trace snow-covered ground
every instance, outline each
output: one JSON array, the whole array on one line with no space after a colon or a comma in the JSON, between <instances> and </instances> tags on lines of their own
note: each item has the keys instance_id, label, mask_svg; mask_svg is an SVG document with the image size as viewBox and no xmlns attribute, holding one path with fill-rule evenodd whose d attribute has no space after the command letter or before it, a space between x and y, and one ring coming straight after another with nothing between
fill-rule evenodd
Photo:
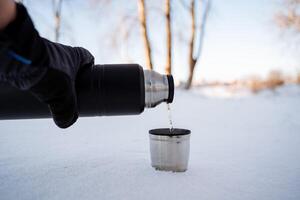
<instances>
[{"instance_id":1,"label":"snow-covered ground","mask_svg":"<svg viewBox=\"0 0 300 200\"><path fill-rule=\"evenodd\" d=\"M277 93L264 92L256 96L249 96L241 98L209 98L200 93L177 91L172 110L175 127L187 128L192 129L190 162L188 171L184 173L176 173L155 171L150 165L148 129L168 126L168 118L166 105L161 105L154 109L148 110L139 116L105 117L80 119L76 125L67 130L61 130L55 127L51 120L0 121L0 199L107 199L112 200L128 199L132 200L175 199L219 199L227 200L242 199L279 199L300 199L300 88L290 86L279 89Z\"/></svg>"}]
</instances>

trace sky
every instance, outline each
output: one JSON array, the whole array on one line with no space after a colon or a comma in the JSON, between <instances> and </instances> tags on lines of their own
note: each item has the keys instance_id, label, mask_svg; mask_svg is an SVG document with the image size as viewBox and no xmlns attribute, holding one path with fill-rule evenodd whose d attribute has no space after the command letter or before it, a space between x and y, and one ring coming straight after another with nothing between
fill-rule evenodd
<instances>
[{"instance_id":1,"label":"sky","mask_svg":"<svg viewBox=\"0 0 300 200\"><path fill-rule=\"evenodd\" d=\"M203 77L207 77L216 78L221 77L227 79L236 78L250 74L256 74L265 75L269 70L277 69L292 73L296 70L298 65L295 53L292 48L289 48L288 43L281 35L274 23L273 19L274 13L276 13L280 4L273 0L253 0L249 1L239 0L214 0L215 13L213 13L208 24L208 31L203 55L203 59L198 68L197 74Z\"/></svg>"},{"instance_id":2,"label":"sky","mask_svg":"<svg viewBox=\"0 0 300 200\"><path fill-rule=\"evenodd\" d=\"M212 0L211 12L208 19L202 55L196 67L195 80L232 80L246 77L252 75L259 75L264 76L271 70L280 70L288 74L293 74L300 70L297 50L295 50L293 40L286 39L274 23L274 14L281 8L280 0ZM129 14L136 18L137 9L135 0L127 1L123 0L115 1L109 5L102 5L80 0L66 0L63 6L62 29L61 43L85 47L93 53L98 64L134 62L145 66L143 46L138 25L131 27L129 42L124 42L121 35L125 28L119 28L121 16ZM187 52L186 42L189 38L189 15L178 1L174 1L174 9L178 11L173 15L175 20L172 27L175 31L173 56L174 67L173 74L178 82L186 80L188 71ZM159 8L163 7L163 1L154 0L147 4L150 8L149 15L150 38L152 43L155 69L163 74L165 62L165 21L160 12ZM28 8L36 26L42 36L53 39L53 18L51 5L49 0L41 1L25 0L25 4ZM118 44L117 48L113 46L111 41Z\"/></svg>"}]
</instances>

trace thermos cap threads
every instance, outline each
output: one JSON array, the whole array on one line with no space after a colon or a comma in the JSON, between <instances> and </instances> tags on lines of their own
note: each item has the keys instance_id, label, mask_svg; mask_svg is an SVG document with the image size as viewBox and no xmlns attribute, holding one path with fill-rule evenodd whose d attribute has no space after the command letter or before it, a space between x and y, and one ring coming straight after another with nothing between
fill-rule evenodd
<instances>
[{"instance_id":1,"label":"thermos cap threads","mask_svg":"<svg viewBox=\"0 0 300 200\"><path fill-rule=\"evenodd\" d=\"M169 88L167 103L172 103L174 98L174 88L175 90L174 86L174 82L173 77L172 75L167 75L168 82Z\"/></svg>"}]
</instances>

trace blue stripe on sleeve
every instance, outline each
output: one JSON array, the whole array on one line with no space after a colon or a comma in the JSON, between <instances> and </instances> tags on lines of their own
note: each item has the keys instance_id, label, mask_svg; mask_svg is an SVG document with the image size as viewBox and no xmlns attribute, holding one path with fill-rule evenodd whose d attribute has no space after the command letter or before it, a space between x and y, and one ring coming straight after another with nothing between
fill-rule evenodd
<instances>
[{"instance_id":1,"label":"blue stripe on sleeve","mask_svg":"<svg viewBox=\"0 0 300 200\"><path fill-rule=\"evenodd\" d=\"M21 56L12 51L8 51L8 55L14 59L24 64L29 65L33 62L32 61L28 59L23 57L24 56Z\"/></svg>"}]
</instances>

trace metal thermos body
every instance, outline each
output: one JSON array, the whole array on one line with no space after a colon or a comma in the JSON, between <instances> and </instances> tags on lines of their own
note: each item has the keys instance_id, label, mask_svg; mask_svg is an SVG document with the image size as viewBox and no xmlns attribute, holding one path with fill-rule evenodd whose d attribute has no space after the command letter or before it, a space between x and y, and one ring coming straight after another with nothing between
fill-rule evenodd
<instances>
[{"instance_id":1,"label":"metal thermos body","mask_svg":"<svg viewBox=\"0 0 300 200\"><path fill-rule=\"evenodd\" d=\"M79 116L83 117L88 116L103 116L140 114L146 108L154 107L162 102L172 103L174 94L174 84L172 75L162 75L153 71L145 70L137 64L117 64L115 65L97 65L81 70L76 79L76 88ZM45 118L52 117L47 105L41 102L28 91L22 91L13 87L6 83L0 83L0 120L11 119L24 119Z\"/></svg>"}]
</instances>

